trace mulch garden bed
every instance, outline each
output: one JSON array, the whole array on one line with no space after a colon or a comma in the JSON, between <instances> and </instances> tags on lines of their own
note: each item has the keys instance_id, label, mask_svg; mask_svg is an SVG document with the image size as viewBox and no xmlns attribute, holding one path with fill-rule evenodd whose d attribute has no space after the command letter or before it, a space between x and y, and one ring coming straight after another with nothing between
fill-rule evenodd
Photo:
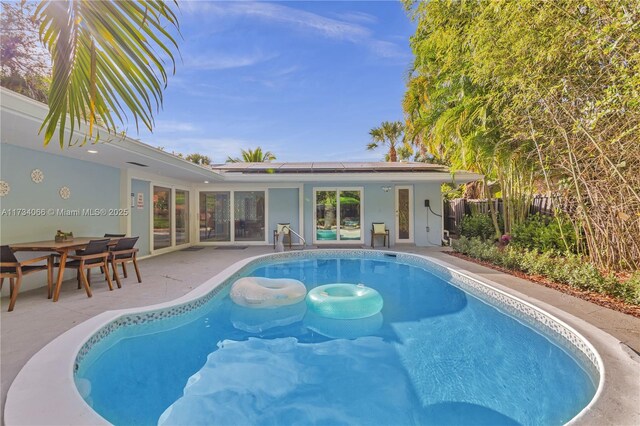
<instances>
[{"instance_id":1,"label":"mulch garden bed","mask_svg":"<svg viewBox=\"0 0 640 426\"><path fill-rule=\"evenodd\" d=\"M549 280L544 277L536 275L530 275L525 273L504 268L491 263L467 256L457 252L446 252L447 254L509 274L559 291L563 293L568 294L607 308L640 318L640 306L627 303L614 297L603 294L590 291L577 289L565 284L554 282Z\"/></svg>"}]
</instances>

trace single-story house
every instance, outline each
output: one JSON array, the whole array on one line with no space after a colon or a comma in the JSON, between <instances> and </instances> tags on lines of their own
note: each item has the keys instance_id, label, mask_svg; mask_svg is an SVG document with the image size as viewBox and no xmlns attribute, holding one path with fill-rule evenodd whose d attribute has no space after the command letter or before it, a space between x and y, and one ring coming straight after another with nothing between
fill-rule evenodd
<instances>
[{"instance_id":1,"label":"single-story house","mask_svg":"<svg viewBox=\"0 0 640 426\"><path fill-rule=\"evenodd\" d=\"M389 231L390 245L411 244L418 246L436 246L441 244L443 232L441 183L446 182L468 182L481 178L476 174L465 172L450 173L446 167L423 163L343 162L257 163L229 163L210 167L198 165L128 137L102 138L102 142L60 149L55 139L47 148L38 132L47 111L46 105L3 88L1 92L0 197L0 240L2 244L47 240L52 240L57 230L72 232L76 236L101 236L107 232L139 236L140 256L152 256L194 245L272 245L277 223L288 223L298 236L292 235L292 244L356 246L370 246L372 223L383 222ZM38 273L41 281L24 281L23 289L45 284Z\"/></svg>"}]
</instances>

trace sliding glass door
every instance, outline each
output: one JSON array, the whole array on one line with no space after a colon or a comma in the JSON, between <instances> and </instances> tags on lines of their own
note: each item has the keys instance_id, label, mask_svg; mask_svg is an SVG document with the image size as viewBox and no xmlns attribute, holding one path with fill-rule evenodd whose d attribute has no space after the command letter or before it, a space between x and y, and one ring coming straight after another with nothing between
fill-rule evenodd
<instances>
[{"instance_id":1,"label":"sliding glass door","mask_svg":"<svg viewBox=\"0 0 640 426\"><path fill-rule=\"evenodd\" d=\"M265 191L236 191L234 194L234 206L235 241L265 241Z\"/></svg>"},{"instance_id":2,"label":"sliding glass door","mask_svg":"<svg viewBox=\"0 0 640 426\"><path fill-rule=\"evenodd\" d=\"M362 218L362 189L330 189L320 188L314 190L314 206L315 210L314 231L314 241L318 243L337 241L348 241L361 242L363 238L361 226Z\"/></svg>"},{"instance_id":3,"label":"sliding glass door","mask_svg":"<svg viewBox=\"0 0 640 426\"><path fill-rule=\"evenodd\" d=\"M248 242L252 241L264 242L266 235L266 196L265 191L212 191L200 193L199 205L200 217L199 236L201 242L232 242L237 241Z\"/></svg>"},{"instance_id":4,"label":"sliding glass door","mask_svg":"<svg viewBox=\"0 0 640 426\"><path fill-rule=\"evenodd\" d=\"M189 233L189 192L182 190L175 190L175 205L176 227L176 238L175 236L176 245L186 244L190 242Z\"/></svg>"},{"instance_id":5,"label":"sliding glass door","mask_svg":"<svg viewBox=\"0 0 640 426\"><path fill-rule=\"evenodd\" d=\"M230 212L230 192L226 191L219 192L200 192L200 241L204 242L207 241L231 241Z\"/></svg>"},{"instance_id":6,"label":"sliding glass door","mask_svg":"<svg viewBox=\"0 0 640 426\"><path fill-rule=\"evenodd\" d=\"M154 250L171 247L172 219L171 211L172 213L171 189L165 187L153 186L153 246Z\"/></svg>"}]
</instances>

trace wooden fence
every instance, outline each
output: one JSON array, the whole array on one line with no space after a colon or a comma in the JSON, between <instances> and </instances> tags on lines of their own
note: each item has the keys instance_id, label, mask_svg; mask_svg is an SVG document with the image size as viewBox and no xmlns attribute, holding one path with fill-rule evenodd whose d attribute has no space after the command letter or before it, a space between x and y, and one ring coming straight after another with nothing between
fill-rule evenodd
<instances>
[{"instance_id":1,"label":"wooden fence","mask_svg":"<svg viewBox=\"0 0 640 426\"><path fill-rule=\"evenodd\" d=\"M462 220L465 215L478 214L489 214L488 200L469 199L459 198L460 199L444 200L444 228L452 234L458 234L458 229ZM529 208L529 214L539 214L552 216L553 214L552 198L547 196L535 196L532 201ZM493 200L496 211L500 214L504 214L502 198Z\"/></svg>"}]
</instances>

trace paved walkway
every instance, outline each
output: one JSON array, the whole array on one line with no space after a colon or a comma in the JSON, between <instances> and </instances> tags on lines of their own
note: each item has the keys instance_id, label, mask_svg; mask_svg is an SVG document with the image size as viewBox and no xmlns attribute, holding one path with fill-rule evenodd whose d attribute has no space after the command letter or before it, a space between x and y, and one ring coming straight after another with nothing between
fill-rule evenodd
<instances>
[{"instance_id":1,"label":"paved walkway","mask_svg":"<svg viewBox=\"0 0 640 426\"><path fill-rule=\"evenodd\" d=\"M1 363L1 396L0 407L3 413L7 392L13 380L27 360L49 342L67 330L91 317L108 310L148 305L171 300L187 293L223 269L243 258L273 252L272 247L251 247L241 250L207 247L196 251L180 251L147 259L140 262L143 284L138 284L133 276L123 281L123 288L110 292L105 283L94 274L93 297L89 299L83 290L77 290L75 280L65 281L59 302L54 303L46 299L46 288L20 293L14 313L7 313L8 298L2 298L0 359ZM551 312L576 328L592 341L607 363L607 348L620 342L640 353L640 319L616 312L536 284L478 265L448 255L440 249L426 249L408 247L396 250L429 255L491 280L504 289ZM589 335L590 323L616 338ZM618 383L619 391L623 394L626 390L624 380ZM633 351L628 350L629 358L640 359ZM631 396L637 398L640 404L640 396ZM635 418L640 419L640 412Z\"/></svg>"}]
</instances>

